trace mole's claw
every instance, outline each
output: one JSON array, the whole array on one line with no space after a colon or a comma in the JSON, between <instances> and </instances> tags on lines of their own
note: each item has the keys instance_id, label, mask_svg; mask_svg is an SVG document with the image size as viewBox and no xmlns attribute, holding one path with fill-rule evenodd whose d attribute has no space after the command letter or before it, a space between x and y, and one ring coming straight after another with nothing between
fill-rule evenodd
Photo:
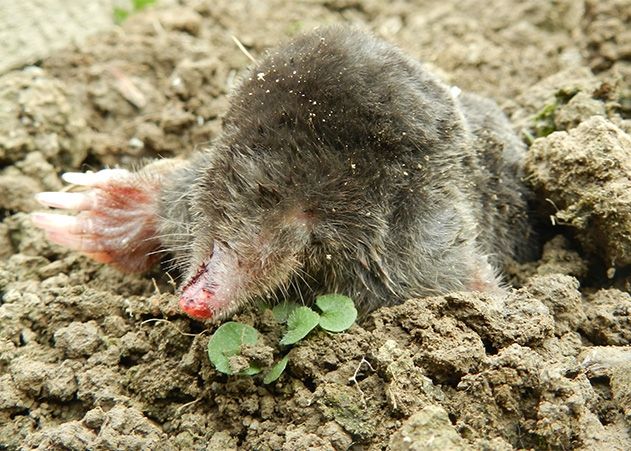
<instances>
[{"instance_id":1,"label":"mole's claw","mask_svg":"<svg viewBox=\"0 0 631 451\"><path fill-rule=\"evenodd\" d=\"M36 212L31 214L31 220L35 226L48 232L62 232L80 234L91 231L90 222L87 218L79 219L78 217L65 215L45 213L41 212Z\"/></svg>"},{"instance_id":2,"label":"mole's claw","mask_svg":"<svg viewBox=\"0 0 631 451\"><path fill-rule=\"evenodd\" d=\"M44 206L73 211L75 215L58 214L46 212L36 212L31 215L33 224L44 231L48 240L73 250L81 252L99 262L110 263L123 270L134 272L146 270L160 258L154 252L161 246L156 230L158 220L157 209L161 177L151 177L121 169L107 169L93 173L84 173L72 172L63 174L62 178L67 182L88 188L84 191L72 192L43 192L35 195L36 200Z\"/></svg>"},{"instance_id":3,"label":"mole's claw","mask_svg":"<svg viewBox=\"0 0 631 451\"><path fill-rule=\"evenodd\" d=\"M85 253L99 253L107 251L107 243L88 235L81 235L68 232L46 231L46 235L47 239L54 243L61 245L69 249Z\"/></svg>"},{"instance_id":4,"label":"mole's claw","mask_svg":"<svg viewBox=\"0 0 631 451\"><path fill-rule=\"evenodd\" d=\"M41 204L45 206L73 210L87 210L95 208L95 198L93 193L89 192L40 192L35 195L35 199Z\"/></svg>"},{"instance_id":5,"label":"mole's claw","mask_svg":"<svg viewBox=\"0 0 631 451\"><path fill-rule=\"evenodd\" d=\"M61 175L62 179L68 183L83 186L97 186L110 181L114 178L117 177L129 175L129 171L122 169L105 169L95 173L91 172L81 173L83 172L68 172Z\"/></svg>"}]
</instances>

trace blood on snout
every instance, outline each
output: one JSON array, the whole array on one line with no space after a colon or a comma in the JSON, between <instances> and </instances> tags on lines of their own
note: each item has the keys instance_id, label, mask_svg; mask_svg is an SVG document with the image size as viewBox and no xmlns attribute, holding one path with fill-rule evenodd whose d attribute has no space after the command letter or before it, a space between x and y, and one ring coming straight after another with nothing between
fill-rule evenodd
<instances>
[{"instance_id":1,"label":"blood on snout","mask_svg":"<svg viewBox=\"0 0 631 451\"><path fill-rule=\"evenodd\" d=\"M207 272L207 268L206 264L201 264L196 273L184 287L179 302L180 308L191 317L198 319L210 319L214 313L211 307L211 303L215 294L212 286L208 286L206 278Z\"/></svg>"},{"instance_id":2,"label":"blood on snout","mask_svg":"<svg viewBox=\"0 0 631 451\"><path fill-rule=\"evenodd\" d=\"M207 290L203 290L194 298L190 297L183 293L179 301L179 306L185 313L193 318L203 320L212 318L214 313L210 307L210 301L212 298L212 294Z\"/></svg>"}]
</instances>

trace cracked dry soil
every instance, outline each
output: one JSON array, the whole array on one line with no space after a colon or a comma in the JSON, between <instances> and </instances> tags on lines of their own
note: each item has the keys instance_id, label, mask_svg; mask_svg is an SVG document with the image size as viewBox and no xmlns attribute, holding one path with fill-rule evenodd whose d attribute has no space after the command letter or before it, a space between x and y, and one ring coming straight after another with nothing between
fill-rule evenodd
<instances>
[{"instance_id":1,"label":"cracked dry soil","mask_svg":"<svg viewBox=\"0 0 631 451\"><path fill-rule=\"evenodd\" d=\"M36 66L10 72L0 78L0 449L141 450L209 449L359 450L532 449L631 450L631 126L629 0L391 1L236 2L183 0L174 6L150 9L129 18L120 28L92 37L86 44L55 53ZM260 377L230 377L217 373L208 362L205 345L212 330L181 315L167 275L159 271L143 276L124 275L46 242L29 222L27 213L38 208L31 197L36 191L61 189L60 172L119 164L131 165L146 157L184 155L218 135L227 103L225 95L249 62L230 40L234 33L254 55L302 30L337 21L367 27L433 66L450 83L493 98L503 107L524 139L534 139L526 161L527 180L535 192L544 248L538 261L506 268L515 292L504 302L473 294L454 293L382 309L341 335L317 331L291 350L287 372L274 384L264 385ZM278 342L280 329L269 310L249 309L235 318L259 328L268 344ZM120 87L121 74L136 87L139 97Z\"/></svg>"}]
</instances>

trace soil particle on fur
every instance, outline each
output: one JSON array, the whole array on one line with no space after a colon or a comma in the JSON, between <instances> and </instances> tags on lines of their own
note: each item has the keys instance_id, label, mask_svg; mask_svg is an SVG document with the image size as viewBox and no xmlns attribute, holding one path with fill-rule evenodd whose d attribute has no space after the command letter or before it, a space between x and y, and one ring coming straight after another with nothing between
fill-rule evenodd
<instances>
[{"instance_id":1,"label":"soil particle on fur","mask_svg":"<svg viewBox=\"0 0 631 451\"><path fill-rule=\"evenodd\" d=\"M585 1L429 1L421 4L343 1L309 2L182 1L179 6L150 9L129 18L121 28L90 38L86 44L52 54L38 66L1 75L0 81L0 449L262 449L367 449L631 449L631 378L630 173L631 92L628 41L629 0ZM25 213L33 210L32 192L61 189L60 172L121 164L132 165L145 157L185 155L217 136L227 104L226 96L249 61L229 37L234 34L255 57L285 38L318 25L341 22L368 28L433 66L449 82L501 102L519 132L531 143L526 176L535 189L544 249L538 261L509 265L507 280L517 288L505 299L462 292L411 301L379 310L345 333L314 332L290 350L288 368L278 381L266 386L260 377L227 376L217 372L208 361L206 346L213 329L181 315L169 276L160 270L144 276L123 274L47 242ZM252 307L233 318L258 328L264 340L246 351L248 358L266 365L288 352L277 345L283 331L269 310Z\"/></svg>"}]
</instances>

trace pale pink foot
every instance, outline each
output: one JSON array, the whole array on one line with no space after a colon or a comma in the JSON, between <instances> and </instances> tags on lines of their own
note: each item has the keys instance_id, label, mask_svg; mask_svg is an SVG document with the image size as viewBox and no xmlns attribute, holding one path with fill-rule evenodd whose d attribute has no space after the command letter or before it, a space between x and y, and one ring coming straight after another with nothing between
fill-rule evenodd
<instances>
[{"instance_id":1,"label":"pale pink foot","mask_svg":"<svg viewBox=\"0 0 631 451\"><path fill-rule=\"evenodd\" d=\"M160 189L159 177L151 178L120 169L107 169L94 173L66 173L62 177L66 182L88 188L79 192L44 192L36 195L36 199L43 205L68 211L79 211L76 215L37 212L31 215L34 224L45 231L47 238L53 242L83 253L99 262L110 263L124 271L138 272L148 269L159 259L154 252L161 246L156 232L157 210L157 201Z\"/></svg>"},{"instance_id":2,"label":"pale pink foot","mask_svg":"<svg viewBox=\"0 0 631 451\"><path fill-rule=\"evenodd\" d=\"M480 257L478 266L475 269L472 277L466 287L470 291L490 294L505 295L507 292L506 288L502 286L499 274L488 261L487 257Z\"/></svg>"}]
</instances>

